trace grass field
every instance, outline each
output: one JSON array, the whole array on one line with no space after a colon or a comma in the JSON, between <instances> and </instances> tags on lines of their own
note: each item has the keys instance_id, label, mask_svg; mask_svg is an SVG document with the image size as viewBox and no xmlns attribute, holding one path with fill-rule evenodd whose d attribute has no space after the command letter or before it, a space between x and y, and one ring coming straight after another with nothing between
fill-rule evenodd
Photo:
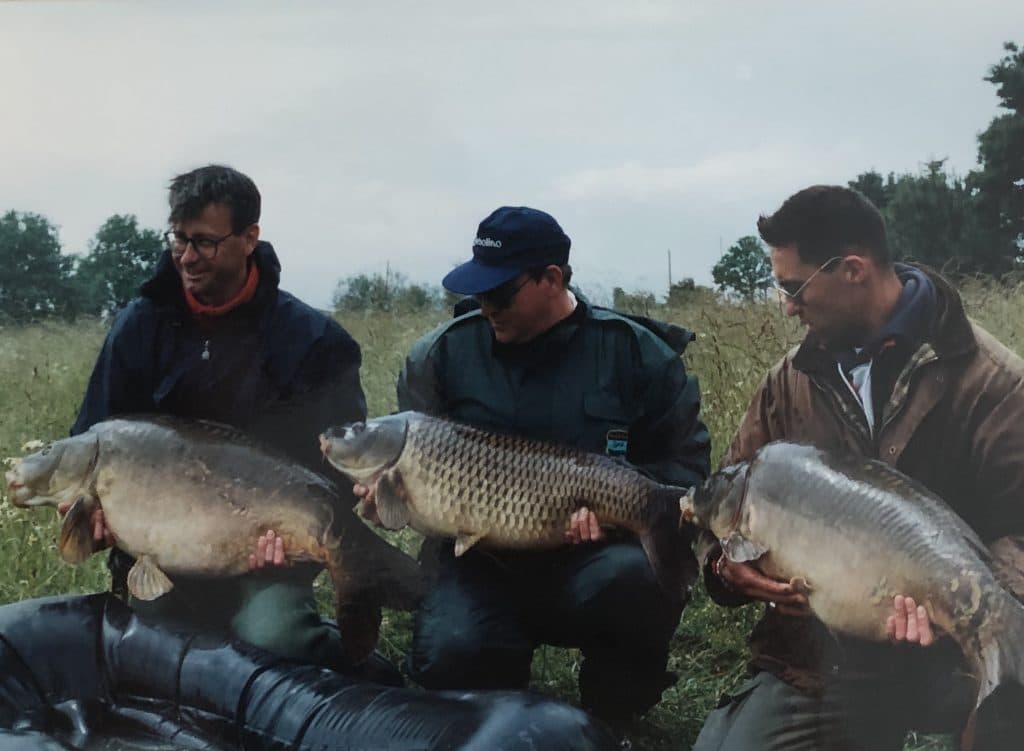
<instances>
[{"instance_id":1,"label":"grass field","mask_svg":"<svg viewBox=\"0 0 1024 751\"><path fill-rule=\"evenodd\" d=\"M72 326L50 323L0 330L0 458L21 456L26 442L64 437L75 416L105 330L98 322L81 322ZM727 306L703 297L682 308L657 308L647 313L697 330L698 338L685 355L688 368L701 379L704 416L713 436L715 462L747 406L751 394L768 366L799 339L801 332L774 307L765 305ZM731 610L716 607L700 592L688 608L673 639L670 669L680 674L678 685L666 691L663 702L646 716L631 735L635 749L688 749L718 696L743 677L746 637L759 612L755 606ZM78 568L60 562L54 542L57 528L54 512L19 510L0 502L0 604L44 595L105 590L110 582L99 555ZM346 317L341 321L364 347L363 383L371 416L385 414L395 409L394 381L410 344L442 316L372 314ZM1016 352L1024 345L1024 290L971 283L964 290L969 313ZM572 650L541 648L534 662L534 687L575 702L578 655ZM388 613L382 635L382 648L397 662L410 642L410 616ZM944 739L910 739L907 749L947 749ZM406 549L418 544L414 534L408 531L392 539ZM318 584L326 613L330 583L322 578Z\"/></svg>"}]
</instances>

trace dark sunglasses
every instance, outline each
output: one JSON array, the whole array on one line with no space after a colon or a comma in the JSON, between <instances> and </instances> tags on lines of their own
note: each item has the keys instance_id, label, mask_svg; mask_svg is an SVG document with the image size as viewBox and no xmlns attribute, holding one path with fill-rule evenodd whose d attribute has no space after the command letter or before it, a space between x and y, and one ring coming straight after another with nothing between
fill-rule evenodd
<instances>
[{"instance_id":1,"label":"dark sunglasses","mask_svg":"<svg viewBox=\"0 0 1024 751\"><path fill-rule=\"evenodd\" d=\"M515 279L509 281L489 291L475 295L475 297L482 306L486 306L496 311L502 311L510 307L520 290L529 282L534 280L532 276L528 276L522 281L517 284Z\"/></svg>"}]
</instances>

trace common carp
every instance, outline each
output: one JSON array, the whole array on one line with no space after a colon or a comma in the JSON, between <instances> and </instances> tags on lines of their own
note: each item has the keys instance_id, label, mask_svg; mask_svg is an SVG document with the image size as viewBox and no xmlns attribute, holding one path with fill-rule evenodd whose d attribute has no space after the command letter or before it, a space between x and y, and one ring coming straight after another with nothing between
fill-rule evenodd
<instances>
[{"instance_id":1,"label":"common carp","mask_svg":"<svg viewBox=\"0 0 1024 751\"><path fill-rule=\"evenodd\" d=\"M409 525L425 536L455 537L455 556L460 556L476 544L504 549L543 549L563 545L572 513L585 506L595 513L600 523L636 533L661 584L670 596L685 599L697 574L696 562L690 550L690 528L680 529L679 501L687 489L659 484L624 462L565 446L496 433L415 412L405 412L329 429L321 438L321 447L328 462L355 482L376 485L376 509L383 527L395 530Z\"/></svg>"},{"instance_id":2,"label":"common carp","mask_svg":"<svg viewBox=\"0 0 1024 751\"><path fill-rule=\"evenodd\" d=\"M257 537L272 529L283 541L288 561L324 564L333 580L338 620L349 656L357 662L368 655L376 642L381 606L413 610L425 590L425 581L417 562L373 533L351 512L329 481L299 464L260 445L233 428L215 423L158 416L108 420L77 436L59 440L20 460L6 475L9 499L18 507L71 503L60 532L59 552L66 561L79 564L94 552L89 517L98 503L117 546L138 559L127 576L130 594L142 600L152 600L172 589L174 576L229 577L247 573Z\"/></svg>"},{"instance_id":3,"label":"common carp","mask_svg":"<svg viewBox=\"0 0 1024 751\"><path fill-rule=\"evenodd\" d=\"M976 708L1002 683L1024 684L1024 607L997 582L989 566L990 558L983 541L945 502L914 480L880 461L832 454L810 446L779 442L763 446L750 462L723 468L681 502L683 518L713 532L729 561L754 562L764 574L790 582L806 593L814 614L836 633L877 641L887 640L886 621L896 594L908 595L927 609L930 620L957 641L979 684Z\"/></svg>"}]
</instances>

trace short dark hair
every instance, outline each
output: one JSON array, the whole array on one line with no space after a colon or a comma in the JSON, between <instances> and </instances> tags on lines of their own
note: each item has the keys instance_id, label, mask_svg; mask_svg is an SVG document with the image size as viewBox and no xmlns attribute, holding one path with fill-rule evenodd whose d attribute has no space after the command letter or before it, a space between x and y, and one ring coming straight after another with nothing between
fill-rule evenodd
<instances>
[{"instance_id":1,"label":"short dark hair","mask_svg":"<svg viewBox=\"0 0 1024 751\"><path fill-rule=\"evenodd\" d=\"M228 166L212 164L173 177L169 187L170 224L196 219L208 205L215 203L224 204L231 209L232 232L238 234L259 221L261 208L261 195L252 179Z\"/></svg>"},{"instance_id":2,"label":"short dark hair","mask_svg":"<svg viewBox=\"0 0 1024 751\"><path fill-rule=\"evenodd\" d=\"M802 190L789 197L773 215L759 217L757 225L761 238L771 247L795 246L801 260L815 265L821 264L833 257L843 255L852 245L862 248L877 262L884 266L892 264L884 221L878 209L861 192L842 186L815 185Z\"/></svg>"},{"instance_id":3,"label":"short dark hair","mask_svg":"<svg viewBox=\"0 0 1024 751\"><path fill-rule=\"evenodd\" d=\"M562 274L562 281L563 287L568 288L572 275L572 268L570 264L552 264L558 266ZM531 268L527 272L528 276L535 281L540 281L549 266Z\"/></svg>"}]
</instances>

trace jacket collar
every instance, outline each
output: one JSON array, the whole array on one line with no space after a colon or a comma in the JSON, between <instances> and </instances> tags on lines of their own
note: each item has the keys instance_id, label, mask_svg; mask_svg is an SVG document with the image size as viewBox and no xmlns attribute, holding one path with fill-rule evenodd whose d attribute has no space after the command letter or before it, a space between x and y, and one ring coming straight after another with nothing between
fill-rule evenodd
<instances>
[{"instance_id":1,"label":"jacket collar","mask_svg":"<svg viewBox=\"0 0 1024 751\"><path fill-rule=\"evenodd\" d=\"M946 279L929 267L919 264L906 264L911 268L923 272L934 285L935 293L934 319L922 343L931 345L939 359L958 357L976 351L977 345L971 325L965 313L960 295ZM835 357L817 337L809 334L801 344L793 360L794 367L803 372L817 372L834 370Z\"/></svg>"},{"instance_id":2,"label":"jacket collar","mask_svg":"<svg viewBox=\"0 0 1024 751\"><path fill-rule=\"evenodd\" d=\"M180 277L172 262L169 250L165 250L159 260L153 276L141 286L140 294L162 307L170 307L187 314L188 310ZM257 268L259 275L259 283L253 299L243 307L254 305L261 307L270 303L276 296L280 279L280 263L271 244L260 240L250 257Z\"/></svg>"}]
</instances>

